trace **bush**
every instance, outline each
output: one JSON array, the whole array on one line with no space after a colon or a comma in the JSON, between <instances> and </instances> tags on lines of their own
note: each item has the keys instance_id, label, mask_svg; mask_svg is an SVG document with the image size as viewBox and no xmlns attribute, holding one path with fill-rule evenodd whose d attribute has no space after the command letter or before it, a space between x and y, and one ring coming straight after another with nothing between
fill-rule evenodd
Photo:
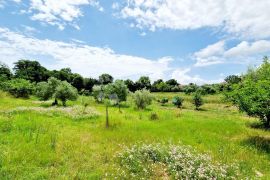
<instances>
[{"instance_id":1,"label":"bush","mask_svg":"<svg viewBox=\"0 0 270 180\"><path fill-rule=\"evenodd\" d=\"M172 101L173 105L178 106L176 107L181 108L183 104L184 99L180 97L176 96L177 97L174 97Z\"/></svg>"},{"instance_id":2,"label":"bush","mask_svg":"<svg viewBox=\"0 0 270 180\"><path fill-rule=\"evenodd\" d=\"M198 110L199 110L199 107L203 105L203 100L201 94L197 92L197 94L196 92L193 98L193 104L195 105L195 109Z\"/></svg>"},{"instance_id":3,"label":"bush","mask_svg":"<svg viewBox=\"0 0 270 180\"><path fill-rule=\"evenodd\" d=\"M48 83L46 82L41 82L37 84L36 89L36 93L35 93L36 95L39 99L40 100L44 101L49 100L52 96L53 92L50 91L50 88Z\"/></svg>"},{"instance_id":4,"label":"bush","mask_svg":"<svg viewBox=\"0 0 270 180\"><path fill-rule=\"evenodd\" d=\"M65 81L61 82L60 85L56 88L55 97L55 98L61 100L64 107L65 105L66 107L66 101L69 100L76 100L78 97L78 92L76 88L75 88L67 82Z\"/></svg>"},{"instance_id":5,"label":"bush","mask_svg":"<svg viewBox=\"0 0 270 180\"><path fill-rule=\"evenodd\" d=\"M8 92L15 97L18 98L22 97L23 98L29 98L33 91L33 86L28 80L20 79L13 79L4 83L4 90Z\"/></svg>"},{"instance_id":6,"label":"bush","mask_svg":"<svg viewBox=\"0 0 270 180\"><path fill-rule=\"evenodd\" d=\"M148 90L139 90L137 91L133 94L133 96L134 102L137 108L140 109L144 109L153 102L152 101L153 98L151 94Z\"/></svg>"},{"instance_id":7,"label":"bush","mask_svg":"<svg viewBox=\"0 0 270 180\"><path fill-rule=\"evenodd\" d=\"M168 98L163 98L160 100L158 100L159 104L160 102L162 106L163 106L170 101L169 100Z\"/></svg>"},{"instance_id":8,"label":"bush","mask_svg":"<svg viewBox=\"0 0 270 180\"><path fill-rule=\"evenodd\" d=\"M157 113L154 112L150 114L150 120L158 120L159 118Z\"/></svg>"}]
</instances>

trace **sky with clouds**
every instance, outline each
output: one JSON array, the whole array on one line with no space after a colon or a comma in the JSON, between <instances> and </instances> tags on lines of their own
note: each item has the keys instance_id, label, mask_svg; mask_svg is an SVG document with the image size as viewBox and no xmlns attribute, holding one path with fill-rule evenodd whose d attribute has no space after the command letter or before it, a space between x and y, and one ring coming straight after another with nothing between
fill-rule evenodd
<instances>
[{"instance_id":1,"label":"sky with clouds","mask_svg":"<svg viewBox=\"0 0 270 180\"><path fill-rule=\"evenodd\" d=\"M148 75L152 80L176 78L182 84L193 82L199 84L221 82L227 75L240 74L246 71L248 67L261 64L263 56L270 54L270 0L264 0L165 0L26 0L0 0L0 61L5 63L12 67L14 62L20 59L38 60L44 66L49 69L60 69L69 66L73 72L79 73L86 77L97 77L103 73L110 73L116 78L137 80L141 75Z\"/></svg>"}]
</instances>

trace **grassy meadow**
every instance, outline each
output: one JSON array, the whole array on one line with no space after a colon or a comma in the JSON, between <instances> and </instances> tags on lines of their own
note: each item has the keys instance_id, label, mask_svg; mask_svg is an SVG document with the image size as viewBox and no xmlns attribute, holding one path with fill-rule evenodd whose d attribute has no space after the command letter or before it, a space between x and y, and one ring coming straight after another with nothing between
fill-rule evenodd
<instances>
[{"instance_id":1,"label":"grassy meadow","mask_svg":"<svg viewBox=\"0 0 270 180\"><path fill-rule=\"evenodd\" d=\"M238 112L237 108L223 102L221 95L209 95L203 97L205 102L200 111L195 111L192 102L192 97L181 93L153 93L156 99L168 97L170 102L162 107L156 100L145 110L136 110L130 98L124 103L119 111L118 107L109 107L109 113L110 129L105 129L105 108L103 104L96 103L92 97L80 97L76 102L68 102L68 110L58 106L59 111L55 111L50 106L52 102L41 102L33 97L29 99L15 99L4 93L0 93L0 179L105 179L107 174L114 173L114 166L118 164L114 156L123 150L123 147L142 143L146 144L161 143L190 145L199 152L209 154L214 161L226 164L238 163L242 178L248 177L252 179L258 178L265 179L270 179L270 132L256 127L257 120ZM77 112L70 107L84 108L81 102L89 102L88 110L94 112L90 116L83 118L72 116ZM183 109L178 109L171 104L171 100L177 94L185 99ZM154 120L150 119L152 113L156 113L158 118ZM152 179L166 179L161 176Z\"/></svg>"}]
</instances>

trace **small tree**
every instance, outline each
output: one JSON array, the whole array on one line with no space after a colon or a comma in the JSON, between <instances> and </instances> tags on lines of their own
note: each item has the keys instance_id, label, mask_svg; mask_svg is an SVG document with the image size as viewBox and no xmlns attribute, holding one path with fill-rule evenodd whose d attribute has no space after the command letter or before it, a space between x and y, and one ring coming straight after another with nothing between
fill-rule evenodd
<instances>
[{"instance_id":1,"label":"small tree","mask_svg":"<svg viewBox=\"0 0 270 180\"><path fill-rule=\"evenodd\" d=\"M67 100L71 100L73 101L77 99L78 97L78 92L76 88L75 88L67 82L66 81L62 81L64 82L61 82L59 86L56 88L55 97L57 99L61 100L64 107L65 105L66 107L66 102Z\"/></svg>"},{"instance_id":2,"label":"small tree","mask_svg":"<svg viewBox=\"0 0 270 180\"><path fill-rule=\"evenodd\" d=\"M133 96L134 102L137 108L140 109L144 109L153 102L152 101L153 98L151 94L148 90L139 90L137 91L133 94Z\"/></svg>"},{"instance_id":3,"label":"small tree","mask_svg":"<svg viewBox=\"0 0 270 180\"><path fill-rule=\"evenodd\" d=\"M200 93L196 92L193 98L193 104L195 105L195 109L198 110L199 110L200 106L204 105L203 104L203 100L202 97Z\"/></svg>"},{"instance_id":4,"label":"small tree","mask_svg":"<svg viewBox=\"0 0 270 180\"><path fill-rule=\"evenodd\" d=\"M243 78L242 82L233 86L233 90L230 95L234 103L238 106L241 111L246 112L249 116L258 117L264 123L267 128L270 128L270 64L269 59L265 56L263 64L259 68L255 69L250 69L247 73Z\"/></svg>"},{"instance_id":5,"label":"small tree","mask_svg":"<svg viewBox=\"0 0 270 180\"><path fill-rule=\"evenodd\" d=\"M123 80L117 80L113 83L111 83L105 86L104 88L104 92L107 97L108 98L115 101L116 103L114 104L118 105L120 112L120 103L124 101L126 101L128 93L128 89Z\"/></svg>"},{"instance_id":6,"label":"small tree","mask_svg":"<svg viewBox=\"0 0 270 180\"><path fill-rule=\"evenodd\" d=\"M172 101L173 105L177 106L177 108L181 108L183 104L184 99L180 97L176 96L177 97L174 97Z\"/></svg>"},{"instance_id":7,"label":"small tree","mask_svg":"<svg viewBox=\"0 0 270 180\"><path fill-rule=\"evenodd\" d=\"M94 98L97 102L102 103L104 98L104 95L103 86L99 85L95 85L93 86L93 90L92 94Z\"/></svg>"}]
</instances>

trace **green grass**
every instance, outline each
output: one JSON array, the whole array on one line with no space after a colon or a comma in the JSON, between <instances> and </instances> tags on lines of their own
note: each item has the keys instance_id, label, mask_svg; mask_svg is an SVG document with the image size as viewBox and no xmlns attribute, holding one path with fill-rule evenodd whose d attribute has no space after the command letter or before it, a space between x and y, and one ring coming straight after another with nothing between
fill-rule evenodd
<instances>
[{"instance_id":1,"label":"green grass","mask_svg":"<svg viewBox=\"0 0 270 180\"><path fill-rule=\"evenodd\" d=\"M136 143L168 143L190 145L200 152L210 154L215 161L227 164L238 163L243 176L253 178L259 174L263 174L263 179L270 179L270 131L252 128L249 125L259 120L250 118L239 112L236 108L222 102L222 95L204 96L205 103L200 111L195 111L191 101L193 97L177 93L155 93L156 99L163 97L170 97L170 103L164 106L154 102L147 110L139 111L134 108L130 99L124 104L120 113L117 107L109 107L110 129L105 129L105 105L95 103L93 99L89 97L90 106L100 113L100 116L88 119L73 119L60 114L53 115L35 111L29 111L13 112L16 107L48 107L50 102L39 103L35 98L27 99L15 99L1 92L0 95L0 179L100 179L113 170L116 153L122 151L123 145L131 146ZM176 95L184 97L184 106L182 110L176 108L171 104L171 98ZM75 102L68 102L68 106L81 105L82 97ZM157 113L158 120L150 120L151 113Z\"/></svg>"}]
</instances>

